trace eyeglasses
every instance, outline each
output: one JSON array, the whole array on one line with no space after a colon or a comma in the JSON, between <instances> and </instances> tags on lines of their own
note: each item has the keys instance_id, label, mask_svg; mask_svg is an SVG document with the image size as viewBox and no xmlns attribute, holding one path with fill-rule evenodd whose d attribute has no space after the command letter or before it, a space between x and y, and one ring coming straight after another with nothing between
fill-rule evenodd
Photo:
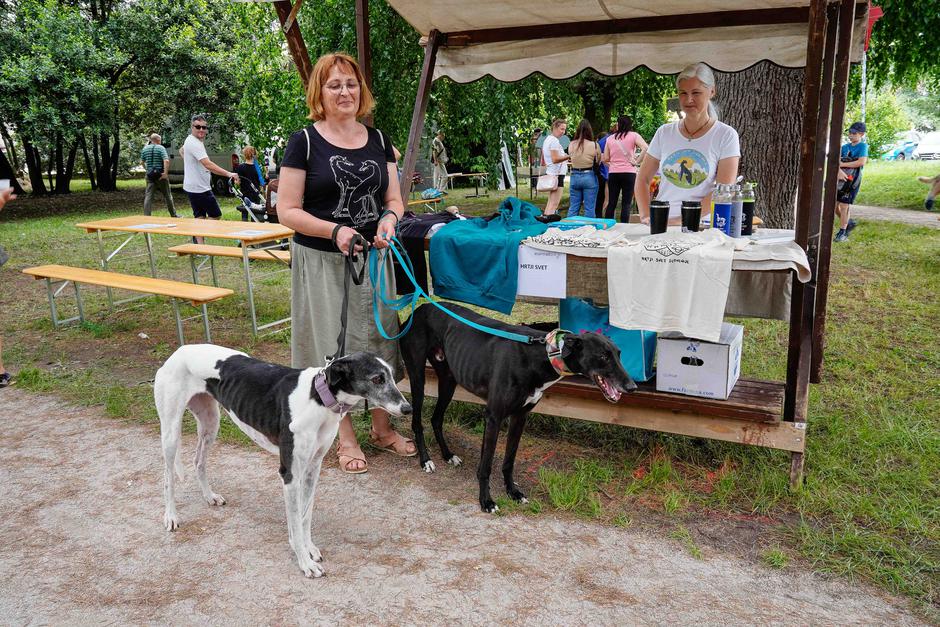
<instances>
[{"instance_id":1,"label":"eyeglasses","mask_svg":"<svg viewBox=\"0 0 940 627\"><path fill-rule=\"evenodd\" d=\"M206 125L195 125L194 123L193 127L194 129L199 130L207 130L210 128Z\"/></svg>"},{"instance_id":2,"label":"eyeglasses","mask_svg":"<svg viewBox=\"0 0 940 627\"><path fill-rule=\"evenodd\" d=\"M334 93L338 94L342 92L344 88L350 93L359 89L360 87L359 82L346 82L348 83L333 84L329 84L325 86L328 90Z\"/></svg>"}]
</instances>

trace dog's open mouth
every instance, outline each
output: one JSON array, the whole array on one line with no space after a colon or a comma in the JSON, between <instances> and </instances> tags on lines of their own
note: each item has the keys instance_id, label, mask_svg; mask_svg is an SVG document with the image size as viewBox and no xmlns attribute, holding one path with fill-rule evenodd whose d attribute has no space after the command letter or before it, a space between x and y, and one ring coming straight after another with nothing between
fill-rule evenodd
<instances>
[{"instance_id":1,"label":"dog's open mouth","mask_svg":"<svg viewBox=\"0 0 940 627\"><path fill-rule=\"evenodd\" d=\"M595 374L593 378L595 384L602 392L604 396L609 402L614 403L618 402L622 392L603 377Z\"/></svg>"}]
</instances>

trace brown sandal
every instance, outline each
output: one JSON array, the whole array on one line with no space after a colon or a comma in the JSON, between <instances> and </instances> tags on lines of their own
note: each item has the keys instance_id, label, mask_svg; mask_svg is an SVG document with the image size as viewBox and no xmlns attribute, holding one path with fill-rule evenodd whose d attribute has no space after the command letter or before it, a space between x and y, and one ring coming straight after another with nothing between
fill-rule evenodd
<instances>
[{"instance_id":1,"label":"brown sandal","mask_svg":"<svg viewBox=\"0 0 940 627\"><path fill-rule=\"evenodd\" d=\"M370 444L378 449L389 452L402 457L412 457L417 455L417 449L412 439L409 439L394 431L381 438L378 435L373 428L370 432ZM409 452L408 446L409 442L415 449Z\"/></svg>"},{"instance_id":2,"label":"brown sandal","mask_svg":"<svg viewBox=\"0 0 940 627\"><path fill-rule=\"evenodd\" d=\"M340 469L347 474L362 474L368 471L367 463L360 449L359 455L349 454L360 448L357 446L355 447L338 447L337 453ZM349 467L355 461L362 461L363 467L358 469Z\"/></svg>"}]
</instances>

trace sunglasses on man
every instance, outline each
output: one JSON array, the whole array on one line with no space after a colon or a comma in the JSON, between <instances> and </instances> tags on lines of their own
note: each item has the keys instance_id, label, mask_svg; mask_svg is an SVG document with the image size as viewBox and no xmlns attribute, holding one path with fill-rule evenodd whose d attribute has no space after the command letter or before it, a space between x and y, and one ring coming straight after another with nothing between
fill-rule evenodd
<instances>
[{"instance_id":1,"label":"sunglasses on man","mask_svg":"<svg viewBox=\"0 0 940 627\"><path fill-rule=\"evenodd\" d=\"M195 124L194 123L193 128L197 130L206 130L210 129L208 125L199 125Z\"/></svg>"}]
</instances>

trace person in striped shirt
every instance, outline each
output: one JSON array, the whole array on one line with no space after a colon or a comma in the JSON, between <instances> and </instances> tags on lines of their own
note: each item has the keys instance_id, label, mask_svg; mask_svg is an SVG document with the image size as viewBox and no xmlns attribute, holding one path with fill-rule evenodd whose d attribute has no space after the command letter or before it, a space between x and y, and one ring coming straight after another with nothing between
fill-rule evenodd
<instances>
[{"instance_id":1,"label":"person in striped shirt","mask_svg":"<svg viewBox=\"0 0 940 627\"><path fill-rule=\"evenodd\" d=\"M147 183L144 201L144 212L148 217L151 213L154 191L158 191L164 196L169 213L173 217L177 217L168 179L169 163L169 157L165 148L161 145L162 137L155 133L149 136L150 142L141 150L141 161L147 173Z\"/></svg>"}]
</instances>

